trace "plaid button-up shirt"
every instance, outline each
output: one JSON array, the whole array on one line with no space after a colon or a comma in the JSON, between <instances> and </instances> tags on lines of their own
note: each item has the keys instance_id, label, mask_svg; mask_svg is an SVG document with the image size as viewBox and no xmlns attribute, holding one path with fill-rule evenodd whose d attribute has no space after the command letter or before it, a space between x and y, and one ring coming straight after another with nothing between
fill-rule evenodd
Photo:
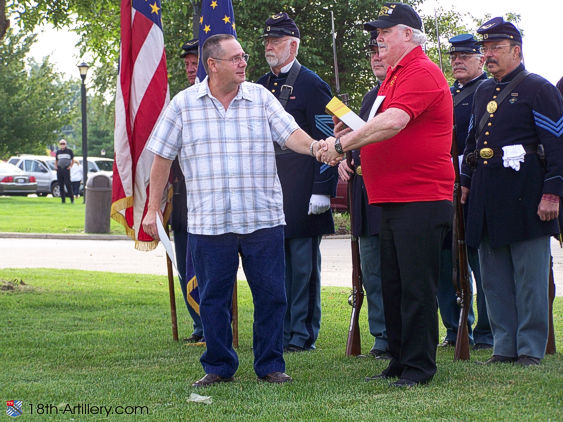
<instances>
[{"instance_id":1,"label":"plaid button-up shirt","mask_svg":"<svg viewBox=\"0 0 563 422\"><path fill-rule=\"evenodd\" d=\"M279 101L262 86L247 82L242 83L236 96L227 109L210 93L207 79L181 92L173 98L152 133L146 148L165 159L172 160L178 155L186 181L188 212L188 232L203 235L217 235L227 233L247 234L257 230L285 224L282 192L277 173L273 141L284 147L286 140L299 127L292 116L285 112Z\"/></svg>"}]
</instances>

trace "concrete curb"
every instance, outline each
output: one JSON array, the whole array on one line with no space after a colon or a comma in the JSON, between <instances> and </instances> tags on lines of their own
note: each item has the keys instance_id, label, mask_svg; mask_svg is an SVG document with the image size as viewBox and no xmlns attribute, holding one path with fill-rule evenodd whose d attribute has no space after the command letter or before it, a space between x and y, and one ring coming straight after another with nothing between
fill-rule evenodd
<instances>
[{"instance_id":1,"label":"concrete curb","mask_svg":"<svg viewBox=\"0 0 563 422\"><path fill-rule=\"evenodd\" d=\"M123 235L101 234L83 233L85 234L67 234L45 233L30 233L8 232L0 232L0 238L19 238L42 239L53 239L76 240L130 240L129 236ZM329 235L323 237L333 239L346 239L351 237L348 235Z\"/></svg>"},{"instance_id":2,"label":"concrete curb","mask_svg":"<svg viewBox=\"0 0 563 422\"><path fill-rule=\"evenodd\" d=\"M97 234L63 234L41 233L28 233L6 232L0 232L0 238L20 238L43 239L54 239L77 240L127 240L130 238L125 235Z\"/></svg>"}]
</instances>

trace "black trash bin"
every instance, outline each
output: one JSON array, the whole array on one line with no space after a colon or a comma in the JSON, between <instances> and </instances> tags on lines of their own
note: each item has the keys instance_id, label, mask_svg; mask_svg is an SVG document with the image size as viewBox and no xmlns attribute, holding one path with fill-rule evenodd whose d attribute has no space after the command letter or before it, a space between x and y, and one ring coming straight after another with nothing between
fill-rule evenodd
<instances>
[{"instance_id":1,"label":"black trash bin","mask_svg":"<svg viewBox=\"0 0 563 422\"><path fill-rule=\"evenodd\" d=\"M110 178L102 173L88 178L86 186L85 197L86 201L85 222L85 233L110 233L110 216L112 189L112 182Z\"/></svg>"}]
</instances>

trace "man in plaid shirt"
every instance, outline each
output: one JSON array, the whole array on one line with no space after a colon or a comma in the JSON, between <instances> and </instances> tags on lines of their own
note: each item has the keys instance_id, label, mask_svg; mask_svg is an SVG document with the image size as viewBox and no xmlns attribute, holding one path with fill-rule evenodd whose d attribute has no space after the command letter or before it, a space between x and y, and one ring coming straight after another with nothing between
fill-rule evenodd
<instances>
[{"instance_id":1,"label":"man in plaid shirt","mask_svg":"<svg viewBox=\"0 0 563 422\"><path fill-rule=\"evenodd\" d=\"M186 181L188 212L188 240L200 289L200 311L208 348L200 359L206 375L192 385L197 388L231 380L238 367L238 358L232 346L232 334L230 326L232 293L238 267L239 253L254 300L254 368L259 380L275 383L291 382L291 377L286 374L283 356L283 321L285 309L283 226L285 224L281 186L277 174L273 142L303 154L315 154L319 144L301 130L291 115L287 114L274 96L261 86L244 81L248 57L234 37L222 34L210 37L202 46L202 60L209 76L204 81L183 91L173 98L151 135L147 148L155 154L151 172L149 206L142 225L147 233L157 239L156 218L161 218L160 202L172 161L178 155Z\"/></svg>"}]
</instances>

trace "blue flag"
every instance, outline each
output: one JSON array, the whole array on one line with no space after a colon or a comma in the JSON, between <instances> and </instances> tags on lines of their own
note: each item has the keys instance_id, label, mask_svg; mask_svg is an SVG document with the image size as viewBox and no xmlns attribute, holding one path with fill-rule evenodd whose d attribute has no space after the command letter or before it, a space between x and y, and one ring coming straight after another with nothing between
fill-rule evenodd
<instances>
[{"instance_id":1,"label":"blue flag","mask_svg":"<svg viewBox=\"0 0 563 422\"><path fill-rule=\"evenodd\" d=\"M212 35L221 34L232 34L236 37L236 28L234 16L234 12L231 0L203 0L200 21L199 37L200 53L200 58L197 76L199 81L203 81L206 75L201 59L201 48L206 40Z\"/></svg>"}]
</instances>

